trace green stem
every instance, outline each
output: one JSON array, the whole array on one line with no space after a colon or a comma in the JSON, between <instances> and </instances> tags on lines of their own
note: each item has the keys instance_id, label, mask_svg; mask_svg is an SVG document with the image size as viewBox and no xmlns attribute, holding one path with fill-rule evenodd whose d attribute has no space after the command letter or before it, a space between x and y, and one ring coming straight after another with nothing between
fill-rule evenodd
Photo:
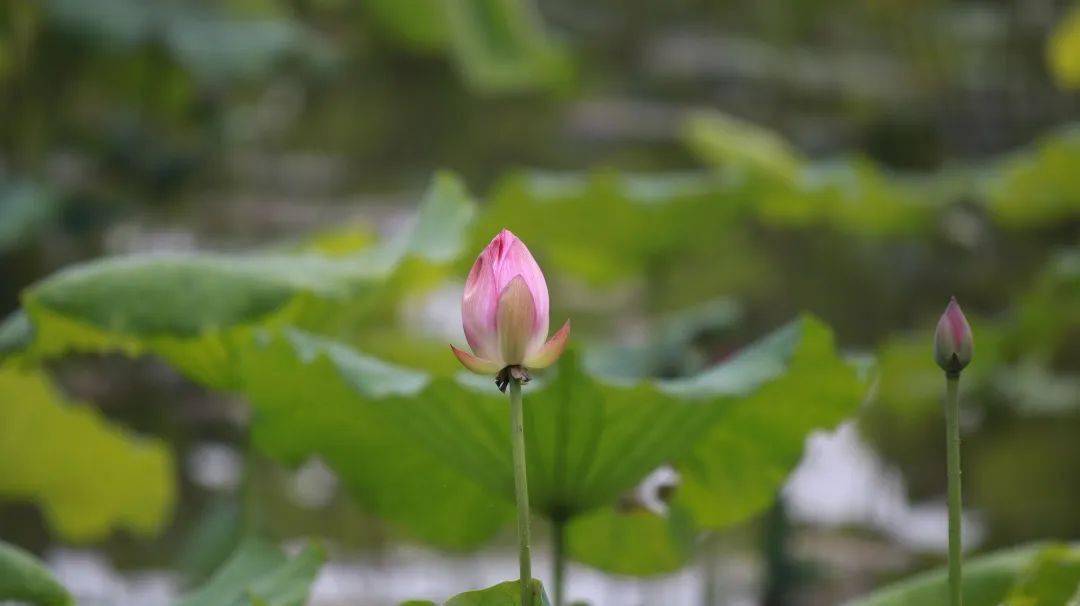
<instances>
[{"instance_id":1,"label":"green stem","mask_svg":"<svg viewBox=\"0 0 1080 606\"><path fill-rule=\"evenodd\" d=\"M259 535L263 527L262 511L260 505L261 501L258 492L258 484L259 456L254 444L250 440L246 446L244 469L240 491L240 512L242 536L246 537Z\"/></svg>"},{"instance_id":2,"label":"green stem","mask_svg":"<svg viewBox=\"0 0 1080 606\"><path fill-rule=\"evenodd\" d=\"M947 438L948 508L949 570L950 604L956 606L962 606L961 549L961 480L958 389L959 373L946 373L946 384L945 409Z\"/></svg>"},{"instance_id":3,"label":"green stem","mask_svg":"<svg viewBox=\"0 0 1080 606\"><path fill-rule=\"evenodd\" d=\"M511 378L509 386L511 429L511 437L513 454L515 489L519 542L519 551L521 602L522 606L532 606L531 587L530 522L529 503L526 472L525 440L523 426L523 406L520 381Z\"/></svg>"},{"instance_id":4,"label":"green stem","mask_svg":"<svg viewBox=\"0 0 1080 606\"><path fill-rule=\"evenodd\" d=\"M703 606L714 606L720 603L719 594L719 585L717 577L719 554L719 545L717 535L710 532L703 540L703 557L702 562L704 570Z\"/></svg>"},{"instance_id":5,"label":"green stem","mask_svg":"<svg viewBox=\"0 0 1080 606\"><path fill-rule=\"evenodd\" d=\"M553 541L553 560L554 606L562 606L564 601L564 585L566 561L565 539L566 529L566 520L563 516L558 516L553 519L552 525Z\"/></svg>"}]
</instances>

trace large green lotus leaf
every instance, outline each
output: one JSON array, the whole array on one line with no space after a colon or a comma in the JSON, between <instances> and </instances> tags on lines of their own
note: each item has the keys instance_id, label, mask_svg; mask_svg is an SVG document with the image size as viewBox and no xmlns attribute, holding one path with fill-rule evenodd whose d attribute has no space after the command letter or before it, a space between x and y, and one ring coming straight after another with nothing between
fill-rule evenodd
<instances>
[{"instance_id":1,"label":"large green lotus leaf","mask_svg":"<svg viewBox=\"0 0 1080 606\"><path fill-rule=\"evenodd\" d=\"M687 380L607 384L586 374L572 351L553 369L525 389L525 420L530 498L538 514L563 518L611 504L653 470L669 461L687 461L686 484L695 488L685 502L714 525L721 525L714 511L738 511L741 517L764 505L797 459L807 432L817 427L828 427L854 408L861 385L834 353L828 330L806 317L771 335L727 363ZM317 453L333 465L363 504L420 538L448 546L469 547L489 537L510 516L513 496L507 403L488 380L469 376L453 380L395 367L359 353L345 345L298 331L288 331L241 354L241 389L255 406L255 440L271 455L292 461ZM778 451L743 449L731 470L722 449L740 432L754 435ZM773 427L761 419L782 413L792 417ZM736 492L716 474L740 478ZM812 402L820 411L799 411ZM788 380L789 366L797 371ZM834 403L813 398L836 398Z\"/></svg>"},{"instance_id":2,"label":"large green lotus leaf","mask_svg":"<svg viewBox=\"0 0 1080 606\"><path fill-rule=\"evenodd\" d=\"M429 401L413 397L430 382L425 375L394 367L362 355L343 345L292 331L289 336L255 348L239 358L242 389L254 407L253 439L266 453L286 461L298 461L310 455L320 455L334 468L357 500L373 512L421 539L446 548L470 549L491 536L512 517L512 505L460 472L461 468L472 469L474 457L483 457L474 467L482 470L477 477L499 486L511 483L508 463L499 459L508 455L508 439L496 434L507 446L506 454L469 435L457 435L456 428L476 429L479 421L499 415L496 409L482 415L476 411L484 405L498 409L500 401L493 398L476 402L459 390L445 389L448 400ZM434 435L418 437L413 428L426 420L409 423L411 414L439 414L449 425L435 424ZM400 414L388 414L386 408L409 407ZM440 455L451 456L452 465ZM399 427L398 418L409 424Z\"/></svg>"},{"instance_id":3,"label":"large green lotus leaf","mask_svg":"<svg viewBox=\"0 0 1080 606\"><path fill-rule=\"evenodd\" d=\"M325 554L321 548L311 544L294 557L288 558L278 548L264 540L256 538L247 538L225 564L201 587L179 601L175 606L303 606L307 601L310 588L325 559Z\"/></svg>"},{"instance_id":4,"label":"large green lotus leaf","mask_svg":"<svg viewBox=\"0 0 1080 606\"><path fill-rule=\"evenodd\" d=\"M346 297L349 278L361 279L345 262L314 256L262 256L238 257L204 254L147 256L104 260L60 272L24 292L23 303L34 329L30 352L32 356L49 357L72 351L121 351L129 355L157 353L195 379L217 388L233 385L230 360L236 342L249 339L252 326L286 323L297 316L306 297Z\"/></svg>"},{"instance_id":5,"label":"large green lotus leaf","mask_svg":"<svg viewBox=\"0 0 1080 606\"><path fill-rule=\"evenodd\" d=\"M67 539L75 541L89 541L104 538L112 529L120 527L142 534L152 534L159 531L167 520L175 499L174 463L167 447L158 441L137 437L111 424L92 408L67 401L39 370L22 368L8 361L0 368L0 498L35 501L40 505L50 526Z\"/></svg>"},{"instance_id":6,"label":"large green lotus leaf","mask_svg":"<svg viewBox=\"0 0 1080 606\"><path fill-rule=\"evenodd\" d=\"M547 34L541 17L533 0L443 0L443 7L448 30L450 46L459 69L469 84L479 92L500 93L551 88L566 84L573 73L571 58L564 48Z\"/></svg>"},{"instance_id":7,"label":"large green lotus leaf","mask_svg":"<svg viewBox=\"0 0 1080 606\"><path fill-rule=\"evenodd\" d=\"M573 559L612 573L641 576L674 572L687 564L694 554L697 536L696 529L688 513L677 507L671 507L664 515L636 506L625 511L613 506L586 513L573 519L567 530L567 551Z\"/></svg>"},{"instance_id":8,"label":"large green lotus leaf","mask_svg":"<svg viewBox=\"0 0 1080 606\"><path fill-rule=\"evenodd\" d=\"M1040 553L1018 579L1004 602L1004 606L1055 606L1062 605L1075 606L1080 600L1080 549L1059 545L1048 547Z\"/></svg>"},{"instance_id":9,"label":"large green lotus leaf","mask_svg":"<svg viewBox=\"0 0 1080 606\"><path fill-rule=\"evenodd\" d=\"M965 606L998 606L1007 595L1023 571L1027 569L1047 545L1034 544L966 559L963 568L963 596ZM848 606L949 606L947 570L943 568L934 571L923 573L878 590L869 595L850 602Z\"/></svg>"},{"instance_id":10,"label":"large green lotus leaf","mask_svg":"<svg viewBox=\"0 0 1080 606\"><path fill-rule=\"evenodd\" d=\"M66 606L74 603L66 589L59 584L47 568L30 554L10 544L0 542L0 602L12 601L33 604L40 606Z\"/></svg>"},{"instance_id":11,"label":"large green lotus leaf","mask_svg":"<svg viewBox=\"0 0 1080 606\"><path fill-rule=\"evenodd\" d=\"M310 323L326 328L323 318L364 317L386 306L387 291L398 293L415 285L425 271L455 259L475 209L459 180L448 174L437 175L411 231L383 246L344 257L330 257L314 253L234 255L207 254L143 255L92 262L59 272L23 292L23 304L32 330L19 330L18 318L5 326L3 351L31 336L29 353L43 358L73 351L123 351L131 355L157 353L198 381L219 388L235 387L234 351L250 338L253 328Z\"/></svg>"},{"instance_id":12,"label":"large green lotus leaf","mask_svg":"<svg viewBox=\"0 0 1080 606\"><path fill-rule=\"evenodd\" d=\"M831 428L856 411L866 388L851 366L837 357L831 332L817 321L803 320L777 332L740 358L749 369L767 368L767 364L784 364L786 368L758 390L725 408L706 434L686 455L675 460L683 480L676 494L676 502L692 511L698 524L706 527L721 528L740 521L768 506L790 471L800 459L806 436L815 429ZM731 380L718 374L702 376L697 382Z\"/></svg>"},{"instance_id":13,"label":"large green lotus leaf","mask_svg":"<svg viewBox=\"0 0 1080 606\"><path fill-rule=\"evenodd\" d=\"M519 580L505 582L482 590L467 592L454 597L447 601L443 606L520 606L522 601ZM550 601L540 581L532 579L532 590L533 606L550 606Z\"/></svg>"}]
</instances>

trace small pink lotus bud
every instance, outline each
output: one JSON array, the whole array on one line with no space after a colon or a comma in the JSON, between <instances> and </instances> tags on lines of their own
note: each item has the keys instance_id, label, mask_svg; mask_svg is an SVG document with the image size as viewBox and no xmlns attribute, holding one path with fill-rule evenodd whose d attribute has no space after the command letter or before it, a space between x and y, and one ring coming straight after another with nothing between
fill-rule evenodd
<instances>
[{"instance_id":1,"label":"small pink lotus bud","mask_svg":"<svg viewBox=\"0 0 1080 606\"><path fill-rule=\"evenodd\" d=\"M525 244L505 228L488 245L478 257L467 278L462 303L462 320L466 338L473 353L468 353L451 346L453 353L466 368L478 374L500 374L500 387L504 387L508 367L513 369L514 378L527 380L526 368L544 368L555 362L563 352L569 335L569 320L550 340L546 340L549 326L549 296L544 275Z\"/></svg>"},{"instance_id":2,"label":"small pink lotus bud","mask_svg":"<svg viewBox=\"0 0 1080 606\"><path fill-rule=\"evenodd\" d=\"M973 338L971 329L956 299L952 297L937 326L934 345L934 354L936 363L950 375L957 375L970 363L973 353Z\"/></svg>"}]
</instances>

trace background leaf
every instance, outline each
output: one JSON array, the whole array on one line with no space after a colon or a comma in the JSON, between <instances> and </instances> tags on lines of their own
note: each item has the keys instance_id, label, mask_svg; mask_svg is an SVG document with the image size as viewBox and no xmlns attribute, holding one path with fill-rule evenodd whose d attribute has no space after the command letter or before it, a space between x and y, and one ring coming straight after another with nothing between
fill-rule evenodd
<instances>
[{"instance_id":1,"label":"background leaf","mask_svg":"<svg viewBox=\"0 0 1080 606\"><path fill-rule=\"evenodd\" d=\"M457 254L475 207L459 180L447 173L437 175L411 230L385 245L345 256L330 257L310 252L242 255L196 254L145 255L101 260L64 270L24 291L22 304L34 331L28 354L42 359L75 351L122 351L129 355L157 354L196 380L215 388L235 388L233 352L251 337L254 328L309 322L339 327L343 310L362 316L374 314L384 297L399 296L425 268L446 263ZM5 324L5 343L20 344L28 332Z\"/></svg>"},{"instance_id":2,"label":"background leaf","mask_svg":"<svg viewBox=\"0 0 1080 606\"><path fill-rule=\"evenodd\" d=\"M866 390L852 367L837 357L831 332L817 320L805 318L783 329L742 358L756 358L767 354L760 349L779 348L788 354L786 372L751 395L730 407L686 456L675 461L683 480L676 494L676 502L692 512L697 523L705 527L720 528L739 522L769 506L789 473L799 461L806 437L812 430L832 428L855 411Z\"/></svg>"},{"instance_id":3,"label":"background leaf","mask_svg":"<svg viewBox=\"0 0 1080 606\"><path fill-rule=\"evenodd\" d=\"M1077 155L1080 151L1080 131L1075 126L1041 138L1027 148L1012 154L1001 161L982 186L987 190L988 206L1002 224L1013 229L1044 226L1080 215L1080 177L1075 169Z\"/></svg>"},{"instance_id":4,"label":"background leaf","mask_svg":"<svg viewBox=\"0 0 1080 606\"><path fill-rule=\"evenodd\" d=\"M547 34L542 20L533 0L444 0L443 5L449 29L450 45L459 68L466 79L478 92L500 93L552 88L567 82L571 74L570 55Z\"/></svg>"},{"instance_id":5,"label":"background leaf","mask_svg":"<svg viewBox=\"0 0 1080 606\"><path fill-rule=\"evenodd\" d=\"M346 346L294 332L291 339L277 339L241 357L242 385L255 410L253 438L262 451L285 461L298 462L313 454L321 455L337 472L354 497L369 510L423 540L444 547L460 549L474 547L485 540L510 519L513 508L422 445L408 427L401 427L370 399L414 391L427 384L424 375L395 368L360 355ZM467 398L456 400L454 416L468 420L473 402ZM420 415L423 401L409 400L403 406ZM427 439L435 441L452 432L444 428ZM387 407L402 404L396 400L384 403Z\"/></svg>"},{"instance_id":6,"label":"background leaf","mask_svg":"<svg viewBox=\"0 0 1080 606\"><path fill-rule=\"evenodd\" d=\"M526 438L531 500L538 515L566 518L611 504L657 467L673 461L686 478L687 496L678 499L708 524L718 527L733 523L768 505L787 472L795 465L807 433L817 427L829 427L854 410L862 389L852 370L836 357L828 329L805 317L761 341L728 362L688 380L606 384L586 374L572 351L566 354L555 369L526 387ZM486 380L440 378L386 364L334 341L294 330L257 343L240 355L240 389L255 406L254 437L263 451L285 461L300 461L314 453L326 459L370 510L406 529L412 535L447 547L468 548L490 537L511 515L513 488L504 397ZM721 448L736 435L749 435L759 441L734 460L706 461L696 448ZM642 519L644 532L656 533L657 520ZM608 522L632 530L633 520L611 518ZM783 425L764 422L781 413L787 417Z\"/></svg>"},{"instance_id":7,"label":"background leaf","mask_svg":"<svg viewBox=\"0 0 1080 606\"><path fill-rule=\"evenodd\" d=\"M611 573L642 576L674 572L687 564L694 554L697 534L691 516L676 506L664 515L642 508L633 508L625 512L615 507L607 507L575 518L568 528L568 552L573 559Z\"/></svg>"},{"instance_id":8,"label":"background leaf","mask_svg":"<svg viewBox=\"0 0 1080 606\"><path fill-rule=\"evenodd\" d=\"M1074 7L1070 13L1057 24L1047 43L1047 57L1052 72L1061 87L1073 89L1080 88L1080 8Z\"/></svg>"},{"instance_id":9,"label":"background leaf","mask_svg":"<svg viewBox=\"0 0 1080 606\"><path fill-rule=\"evenodd\" d=\"M71 0L50 0L44 3L49 19L65 30L87 38L103 40L115 47L128 48L140 45L160 44L178 62L209 86L236 80L253 80L265 77L289 57L316 64L327 60L331 48L315 32L288 20L265 16L259 18L239 19L215 8L154 0L143 2L128 0L102 0L88 7Z\"/></svg>"},{"instance_id":10,"label":"background leaf","mask_svg":"<svg viewBox=\"0 0 1080 606\"><path fill-rule=\"evenodd\" d=\"M22 368L8 361L0 366L0 468L0 498L37 501L51 527L61 535L72 541L90 541L104 538L113 528L123 528L142 535L156 534L168 520L176 497L174 463L169 449L157 440L141 438L111 424L92 408L65 400L40 370Z\"/></svg>"},{"instance_id":11,"label":"background leaf","mask_svg":"<svg viewBox=\"0 0 1080 606\"><path fill-rule=\"evenodd\" d=\"M518 581L514 580L501 583L486 589L459 594L446 602L444 606L513 606L521 604L520 585ZM551 606L548 597L540 581L533 579L532 584L533 603L537 606Z\"/></svg>"},{"instance_id":12,"label":"background leaf","mask_svg":"<svg viewBox=\"0 0 1080 606\"><path fill-rule=\"evenodd\" d=\"M1036 556L1025 572L1020 577L1004 602L1005 606L1051 606L1060 605L1073 606L1071 600L1080 595L1080 549L1061 545L1048 547Z\"/></svg>"},{"instance_id":13,"label":"background leaf","mask_svg":"<svg viewBox=\"0 0 1080 606\"><path fill-rule=\"evenodd\" d=\"M307 601L310 587L325 559L323 550L311 544L294 557L289 559L277 548L263 539L247 538L226 563L201 587L178 602L176 606L301 606Z\"/></svg>"},{"instance_id":14,"label":"background leaf","mask_svg":"<svg viewBox=\"0 0 1080 606\"><path fill-rule=\"evenodd\" d=\"M963 571L963 603L970 606L996 606L1004 599L1019 576L1037 557L1046 548L1046 544L1033 544L965 559ZM848 606L907 606L917 604L921 606L948 606L947 570L941 569L921 574L880 589L865 597L850 602Z\"/></svg>"},{"instance_id":15,"label":"background leaf","mask_svg":"<svg viewBox=\"0 0 1080 606\"><path fill-rule=\"evenodd\" d=\"M36 184L28 182L11 183L0 181L0 253L6 252L13 248L32 240L37 233L54 224L56 220L60 206L55 194Z\"/></svg>"},{"instance_id":16,"label":"background leaf","mask_svg":"<svg viewBox=\"0 0 1080 606\"><path fill-rule=\"evenodd\" d=\"M74 603L66 589L57 582L49 570L30 554L14 546L0 541L0 601L10 600L44 606L66 606Z\"/></svg>"}]
</instances>

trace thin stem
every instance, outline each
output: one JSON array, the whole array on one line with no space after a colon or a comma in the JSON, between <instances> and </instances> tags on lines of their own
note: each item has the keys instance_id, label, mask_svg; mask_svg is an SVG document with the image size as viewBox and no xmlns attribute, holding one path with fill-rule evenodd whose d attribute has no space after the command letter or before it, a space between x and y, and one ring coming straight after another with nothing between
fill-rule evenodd
<instances>
[{"instance_id":1,"label":"thin stem","mask_svg":"<svg viewBox=\"0 0 1080 606\"><path fill-rule=\"evenodd\" d=\"M240 500L239 509L243 536L257 536L264 528L262 510L260 506L261 501L258 489L259 456L255 446L250 440L245 449L245 461L240 494Z\"/></svg>"},{"instance_id":2,"label":"thin stem","mask_svg":"<svg viewBox=\"0 0 1080 606\"><path fill-rule=\"evenodd\" d=\"M950 599L951 606L962 606L961 549L961 476L959 422L959 402L958 393L959 373L946 373L945 409L947 438L948 495L949 575Z\"/></svg>"},{"instance_id":3,"label":"thin stem","mask_svg":"<svg viewBox=\"0 0 1080 606\"><path fill-rule=\"evenodd\" d=\"M563 606L564 598L564 590L566 559L565 541L566 527L566 519L560 515L552 519L553 547L553 560L554 606Z\"/></svg>"},{"instance_id":4,"label":"thin stem","mask_svg":"<svg viewBox=\"0 0 1080 606\"><path fill-rule=\"evenodd\" d=\"M512 443L519 543L519 551L521 602L522 606L532 606L531 585L530 519L526 469L525 441L523 423L523 406L520 381L511 378L509 386L511 429L511 439Z\"/></svg>"},{"instance_id":5,"label":"thin stem","mask_svg":"<svg viewBox=\"0 0 1080 606\"><path fill-rule=\"evenodd\" d=\"M703 593L703 606L715 606L719 603L719 585L717 576L719 553L719 547L717 535L714 533L709 533L705 538L703 542L703 559L702 559L704 582Z\"/></svg>"}]
</instances>

